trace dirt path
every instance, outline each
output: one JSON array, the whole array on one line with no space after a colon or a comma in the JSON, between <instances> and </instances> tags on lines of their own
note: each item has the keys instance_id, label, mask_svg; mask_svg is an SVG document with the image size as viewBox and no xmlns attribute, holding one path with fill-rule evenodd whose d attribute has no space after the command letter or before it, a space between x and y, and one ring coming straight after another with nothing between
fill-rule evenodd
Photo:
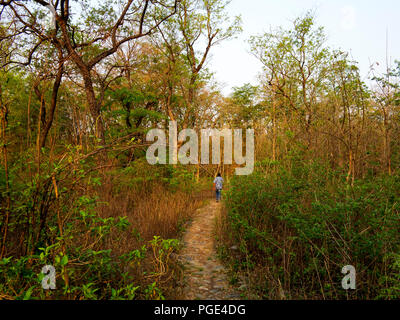
<instances>
[{"instance_id":1,"label":"dirt path","mask_svg":"<svg viewBox=\"0 0 400 320\"><path fill-rule=\"evenodd\" d=\"M192 223L189 227L184 237L185 246L180 255L180 260L185 264L185 282L184 295L183 299L188 300L240 300L240 294L236 293L230 286L224 267L218 259L215 249L214 234L215 219L221 210L221 205L211 200L207 205L198 210L195 215Z\"/></svg>"}]
</instances>

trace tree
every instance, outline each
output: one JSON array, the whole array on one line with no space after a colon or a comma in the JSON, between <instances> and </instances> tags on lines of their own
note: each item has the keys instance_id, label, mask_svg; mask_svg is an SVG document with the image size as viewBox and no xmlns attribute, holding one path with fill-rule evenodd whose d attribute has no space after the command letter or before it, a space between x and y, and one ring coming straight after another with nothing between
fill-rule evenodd
<instances>
[{"instance_id":1,"label":"tree","mask_svg":"<svg viewBox=\"0 0 400 320\"><path fill-rule=\"evenodd\" d=\"M220 108L220 113L224 123L233 128L255 128L264 115L263 113L264 109L260 102L258 97L259 93L259 88L250 84L246 84L242 86L233 88L233 93L227 98L223 108Z\"/></svg>"},{"instance_id":2,"label":"tree","mask_svg":"<svg viewBox=\"0 0 400 320\"><path fill-rule=\"evenodd\" d=\"M227 39L234 37L237 33L241 32L241 18L236 16L232 23L226 14L226 8L230 1L216 0L206 0L190 1L184 0L179 7L178 16L178 21L179 29L184 39L187 62L191 69L191 73L188 91L186 99L189 108L193 108L196 90L195 84L198 79L200 71L202 70L212 47ZM197 51L196 45L204 39L206 44L204 50ZM223 26L227 24L227 28Z\"/></svg>"},{"instance_id":3,"label":"tree","mask_svg":"<svg viewBox=\"0 0 400 320\"><path fill-rule=\"evenodd\" d=\"M52 3L41 0L30 1L26 4L13 0L0 2L3 7L2 15L8 15L10 23L14 26L13 37L20 39L23 48L21 58L7 63L12 64L28 65L40 46L46 43L54 46L60 51L66 51L69 60L73 62L83 80L87 103L95 124L97 138L105 144L105 130L101 112L102 96L97 97L94 85L93 74L94 67L100 64L117 52L120 47L127 43L149 35L157 29L162 23L175 14L179 0L162 0L158 1L142 0L129 0L125 2L114 0L103 1L98 7L91 7L88 1L82 1L79 9L77 4L73 5L70 0L63 0ZM46 27L48 14L53 15L55 26ZM73 12L81 10L81 16L75 20ZM25 37L19 37L22 33ZM29 46L29 42L34 44ZM21 61L24 57L26 61Z\"/></svg>"},{"instance_id":4,"label":"tree","mask_svg":"<svg viewBox=\"0 0 400 320\"><path fill-rule=\"evenodd\" d=\"M260 36L255 36L251 37L250 41L252 52L264 65L265 79L265 83L271 87L271 91L278 97L282 97L282 103L281 107L288 105L295 118L298 118L300 125L304 128L307 148L310 149L312 145L312 127L319 98L323 92L327 71L328 59L329 57L327 48L324 47L325 37L322 27L314 28L314 16L309 12L305 17L297 18L293 23L293 29L289 30L285 30L281 28L273 32L266 33Z\"/></svg>"},{"instance_id":5,"label":"tree","mask_svg":"<svg viewBox=\"0 0 400 320\"><path fill-rule=\"evenodd\" d=\"M397 66L394 68L387 67L387 73L383 76L374 76L372 80L375 80L377 85L377 89L374 93L374 100L380 111L382 121L380 121L383 134L383 156L385 169L390 176L392 173L392 135L395 123L393 119L399 115L400 97L400 62L396 61Z\"/></svg>"},{"instance_id":6,"label":"tree","mask_svg":"<svg viewBox=\"0 0 400 320\"><path fill-rule=\"evenodd\" d=\"M34 81L33 88L37 98L40 102L40 121L38 131L37 148L39 150L45 147L47 138L53 123L58 100L59 91L64 73L64 69L65 57L62 50L58 47L56 57L58 58L54 61L43 61L49 56L53 56L52 52L45 51L43 54L45 59L39 59L37 64L41 66L36 68L37 79ZM46 109L46 85L51 79L52 81L50 92L50 107ZM40 88L41 83L43 87Z\"/></svg>"},{"instance_id":7,"label":"tree","mask_svg":"<svg viewBox=\"0 0 400 320\"><path fill-rule=\"evenodd\" d=\"M348 60L348 54L338 51L334 51L330 62L329 85L326 95L326 104L324 110L320 110L319 114L319 118L324 120L324 128L317 131L336 140L331 146L334 149L329 151L336 157L342 155L340 144L344 146L345 153L343 158L347 158L348 169L347 176L347 180L353 183L356 176L356 163L360 169L363 160L361 154L361 146L367 139L366 133L369 95L367 90L360 78L359 70L356 63ZM339 147L336 146L339 141Z\"/></svg>"},{"instance_id":8,"label":"tree","mask_svg":"<svg viewBox=\"0 0 400 320\"><path fill-rule=\"evenodd\" d=\"M156 39L159 48L163 48L163 50L168 62L168 68L166 74L168 78L168 111L171 119L177 118L172 112L170 105L170 101L174 91L173 86L177 85L180 90L181 95L185 102L185 109L181 127L186 128L190 125L194 126L196 121L195 111L198 106L196 103L196 98L201 86L201 78L207 79L206 75L202 73L212 48L220 43L237 35L241 30L241 17L236 17L231 21L226 12L226 8L231 1L219 0L183 0L178 4L177 11L177 15L169 19L160 29L160 37ZM183 74L187 77L176 77Z\"/></svg>"}]
</instances>

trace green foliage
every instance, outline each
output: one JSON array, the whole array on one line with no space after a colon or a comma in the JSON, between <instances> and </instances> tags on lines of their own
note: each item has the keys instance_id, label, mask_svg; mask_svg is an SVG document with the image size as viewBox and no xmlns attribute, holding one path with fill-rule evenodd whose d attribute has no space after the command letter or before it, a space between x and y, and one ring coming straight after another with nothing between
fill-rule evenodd
<instances>
[{"instance_id":1,"label":"green foliage","mask_svg":"<svg viewBox=\"0 0 400 320\"><path fill-rule=\"evenodd\" d=\"M346 265L354 265L358 273L357 291L351 296L359 298L393 297L398 281L393 272L389 278L393 286L388 286L386 270L388 264L386 255L397 253L400 247L400 191L400 177L382 177L371 180L357 180L352 188L347 184L344 178L318 162L306 163L299 162L289 171L278 165L276 174L269 175L259 172L247 177L236 177L227 195L228 216L234 240L238 245L242 258L235 262L236 270L245 269L257 270L260 266L267 267L272 277L259 291L260 295L274 290L274 283L280 281L285 292L294 299L300 291L309 298L322 295L331 298L346 298L346 293L341 287L341 268ZM394 262L393 269L398 266ZM381 291L387 295L380 295Z\"/></svg>"},{"instance_id":2,"label":"green foliage","mask_svg":"<svg viewBox=\"0 0 400 320\"><path fill-rule=\"evenodd\" d=\"M193 169L183 166L178 166L174 167L170 165L168 168L169 174L164 180L169 186L173 191L182 190L189 192L191 192L195 186Z\"/></svg>"},{"instance_id":3,"label":"green foliage","mask_svg":"<svg viewBox=\"0 0 400 320\"><path fill-rule=\"evenodd\" d=\"M67 254L62 253L62 246L69 243L66 239L79 238L78 232L86 230L90 231L90 238L92 243L106 242L110 240L112 229L117 229L118 233L131 232L130 225L125 218L117 218L101 219L92 212L90 208L91 199L81 198L79 208L79 215L75 217L76 222L70 225L65 231L64 237L58 237L55 243L43 248L39 248L38 253L31 256L25 256L18 258L8 257L0 261L0 294L5 297L19 299L71 299L102 300L106 299L117 300L129 300L138 298L153 299L164 299L162 291L154 281L146 286L134 285L137 280L133 275L137 272L143 272L142 265L147 257L147 247L152 247L156 260L167 264L170 256L179 247L179 241L174 239L166 240L157 237L142 248L117 256L110 249L97 251L83 245L78 247L67 246ZM44 265L53 265L57 273L57 290L44 290L41 286L41 282L44 276L40 271ZM158 275L160 271L157 267L153 273Z\"/></svg>"},{"instance_id":4,"label":"green foliage","mask_svg":"<svg viewBox=\"0 0 400 320\"><path fill-rule=\"evenodd\" d=\"M379 297L380 299L397 300L400 298L400 255L397 253L393 253L386 256L389 263L388 270L389 268L389 273L385 275L380 278L380 284L382 288Z\"/></svg>"},{"instance_id":5,"label":"green foliage","mask_svg":"<svg viewBox=\"0 0 400 320\"><path fill-rule=\"evenodd\" d=\"M263 117L264 107L258 100L259 88L251 85L252 84L246 84L241 87L237 87L233 88L233 92L229 99L229 103L226 109L221 110L221 115L226 121L230 122L231 126L237 128L253 128L256 121Z\"/></svg>"}]
</instances>

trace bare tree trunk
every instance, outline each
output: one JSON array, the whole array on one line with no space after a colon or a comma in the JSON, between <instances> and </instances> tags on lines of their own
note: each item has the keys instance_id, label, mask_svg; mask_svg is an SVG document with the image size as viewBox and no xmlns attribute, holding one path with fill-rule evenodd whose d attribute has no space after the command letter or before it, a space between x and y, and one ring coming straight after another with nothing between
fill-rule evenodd
<instances>
[{"instance_id":1,"label":"bare tree trunk","mask_svg":"<svg viewBox=\"0 0 400 320\"><path fill-rule=\"evenodd\" d=\"M90 75L90 71L87 69L81 69L81 71L84 81L86 97L90 113L95 123L95 131L96 137L100 140L103 145L105 145L105 132L103 120L102 115L101 117L100 107L97 102L93 86L93 83Z\"/></svg>"},{"instance_id":2,"label":"bare tree trunk","mask_svg":"<svg viewBox=\"0 0 400 320\"><path fill-rule=\"evenodd\" d=\"M54 119L55 112L57 105L58 94L61 83L64 70L63 66L62 62L58 71L53 87L50 108L50 109L46 118L45 122L41 136L40 145L41 148L45 147L47 138L53 123Z\"/></svg>"},{"instance_id":3,"label":"bare tree trunk","mask_svg":"<svg viewBox=\"0 0 400 320\"><path fill-rule=\"evenodd\" d=\"M1 132L3 147L3 162L5 173L6 195L6 206L3 219L2 236L2 240L0 252L0 259L2 259L6 252L6 244L8 232L8 227L9 223L11 202L9 182L8 162L7 143L7 134L6 136L7 122L8 108L1 100L1 93L2 95L1 84L0 86L0 99L1 121Z\"/></svg>"},{"instance_id":4,"label":"bare tree trunk","mask_svg":"<svg viewBox=\"0 0 400 320\"><path fill-rule=\"evenodd\" d=\"M273 161L276 161L276 155L277 135L277 131L276 124L277 126L276 119L276 100L274 94L272 98L273 99L272 104L273 102L273 148L272 146L273 152Z\"/></svg>"},{"instance_id":5,"label":"bare tree trunk","mask_svg":"<svg viewBox=\"0 0 400 320\"><path fill-rule=\"evenodd\" d=\"M390 137L389 118L388 120L389 115L388 108L384 106L383 110L384 118L384 151L385 171L390 175L392 175L391 160L391 142Z\"/></svg>"}]
</instances>

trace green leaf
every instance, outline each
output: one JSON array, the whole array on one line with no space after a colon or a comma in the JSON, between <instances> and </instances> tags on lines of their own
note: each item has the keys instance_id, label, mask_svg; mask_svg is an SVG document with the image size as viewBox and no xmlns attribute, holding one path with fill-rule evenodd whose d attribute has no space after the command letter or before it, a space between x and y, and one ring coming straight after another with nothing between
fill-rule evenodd
<instances>
[{"instance_id":1,"label":"green leaf","mask_svg":"<svg viewBox=\"0 0 400 320\"><path fill-rule=\"evenodd\" d=\"M23 298L23 300L30 300L32 293L35 287L36 286L33 286L29 288L26 292Z\"/></svg>"},{"instance_id":2,"label":"green leaf","mask_svg":"<svg viewBox=\"0 0 400 320\"><path fill-rule=\"evenodd\" d=\"M68 264L68 256L66 255L64 255L61 261L61 266L64 266Z\"/></svg>"}]
</instances>

